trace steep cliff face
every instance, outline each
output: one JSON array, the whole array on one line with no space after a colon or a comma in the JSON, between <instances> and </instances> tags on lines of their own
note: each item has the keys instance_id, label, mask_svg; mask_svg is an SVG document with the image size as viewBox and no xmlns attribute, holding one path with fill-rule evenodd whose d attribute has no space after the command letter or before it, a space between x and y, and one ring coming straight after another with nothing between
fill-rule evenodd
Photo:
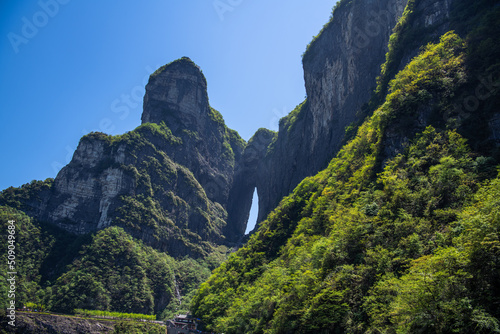
<instances>
[{"instance_id":1,"label":"steep cliff face","mask_svg":"<svg viewBox=\"0 0 500 334\"><path fill-rule=\"evenodd\" d=\"M200 183L211 200L221 203L225 206L231 186L235 162L240 159L245 143L235 131L227 128L220 113L210 107L208 100L206 79L197 65L187 58L182 58L157 70L151 77L146 87L146 93L144 99L144 111L142 117L142 123L158 123L164 122L174 135L181 139L182 145L176 146L177 150L168 150L167 154L175 161L188 168Z\"/></svg>"},{"instance_id":2,"label":"steep cliff face","mask_svg":"<svg viewBox=\"0 0 500 334\"><path fill-rule=\"evenodd\" d=\"M307 100L281 122L278 137L272 148L272 153L268 155L265 170L260 173L262 180L258 188L259 198L262 203L259 207L259 221L264 219L283 197L290 193L303 178L314 174L326 166L339 149L347 126L356 120L356 114L369 99L376 85L376 79L380 72L380 67L384 62L390 35L405 7L407 0L380 0L376 1L342 1L335 10L331 20L309 47L303 57L304 76L307 95Z\"/></svg>"},{"instance_id":3,"label":"steep cliff face","mask_svg":"<svg viewBox=\"0 0 500 334\"><path fill-rule=\"evenodd\" d=\"M120 165L125 163L124 145L112 153L105 136L92 135L85 137L81 140L70 164L61 170L54 182L52 193L42 214L42 219L54 222L69 231L78 234L82 234L109 226L113 217L109 210L112 203L120 195L128 194L135 184L131 176L126 175Z\"/></svg>"},{"instance_id":4,"label":"steep cliff face","mask_svg":"<svg viewBox=\"0 0 500 334\"><path fill-rule=\"evenodd\" d=\"M325 151L318 147L320 140L330 139L330 142L322 143L337 149L344 132L344 127L354 120L355 112L359 110L362 104L367 102L376 84L375 80L380 72L380 67L385 60L385 56L390 35L405 7L407 1L390 0L386 1L354 1L350 3L343 1L336 10L331 22L324 30L316 40L311 43L303 59L305 86L308 99L308 120L310 117L310 140L306 148L310 151ZM325 136L327 132L331 134L329 138Z\"/></svg>"},{"instance_id":5,"label":"steep cliff face","mask_svg":"<svg viewBox=\"0 0 500 334\"><path fill-rule=\"evenodd\" d=\"M152 74L146 88L146 93L144 97L144 111L142 115L142 123L159 123L162 121L171 124L173 132L179 129L192 128L198 128L200 131L206 125L203 121L203 117L209 113L209 107L207 91L207 83L205 78L198 67L186 58L182 58L160 68Z\"/></svg>"}]
</instances>

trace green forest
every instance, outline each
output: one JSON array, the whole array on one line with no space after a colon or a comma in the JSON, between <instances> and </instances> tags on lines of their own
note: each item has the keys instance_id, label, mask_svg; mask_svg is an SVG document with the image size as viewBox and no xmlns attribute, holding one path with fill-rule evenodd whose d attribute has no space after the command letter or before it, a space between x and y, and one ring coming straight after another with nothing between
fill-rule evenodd
<instances>
[{"instance_id":1,"label":"green forest","mask_svg":"<svg viewBox=\"0 0 500 334\"><path fill-rule=\"evenodd\" d=\"M165 320L180 312L187 312L195 288L208 278L210 271L224 258L223 254L215 253L205 259L196 260L186 257L177 259L143 244L140 240L134 239L121 228L114 226L100 231L92 235L84 235L77 238L51 225L37 222L21 212L8 207L0 207L0 215L2 219L2 230L6 235L8 219L16 220L16 246L22 250L16 256L17 279L16 304L18 308L28 305L38 309L64 313L72 313L79 309L84 309L130 313L155 314ZM7 296L9 287L5 279L0 282L0 294ZM8 272L7 262L1 262L0 267L3 274ZM3 299L3 303L6 308L7 299Z\"/></svg>"}]
</instances>

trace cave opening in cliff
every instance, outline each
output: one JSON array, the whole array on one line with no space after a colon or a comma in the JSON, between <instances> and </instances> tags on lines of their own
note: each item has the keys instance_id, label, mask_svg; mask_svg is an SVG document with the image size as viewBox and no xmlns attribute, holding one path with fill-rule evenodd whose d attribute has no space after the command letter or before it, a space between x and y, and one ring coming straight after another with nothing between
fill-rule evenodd
<instances>
[{"instance_id":1,"label":"cave opening in cliff","mask_svg":"<svg viewBox=\"0 0 500 334\"><path fill-rule=\"evenodd\" d=\"M245 233L246 235L248 234L254 229L257 222L258 212L258 195L256 187L254 190L251 207L249 217L246 225L246 229Z\"/></svg>"}]
</instances>

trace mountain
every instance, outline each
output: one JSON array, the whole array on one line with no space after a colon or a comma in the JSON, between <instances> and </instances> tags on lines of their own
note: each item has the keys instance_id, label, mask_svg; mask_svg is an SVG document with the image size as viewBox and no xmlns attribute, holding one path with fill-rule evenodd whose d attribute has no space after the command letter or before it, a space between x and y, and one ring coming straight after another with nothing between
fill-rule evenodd
<instances>
[{"instance_id":1,"label":"mountain","mask_svg":"<svg viewBox=\"0 0 500 334\"><path fill-rule=\"evenodd\" d=\"M289 184L291 193L276 185L285 195L243 247L229 257L201 287L192 304L193 313L202 318L211 331L230 333L494 333L500 331L500 275L500 227L498 217L499 109L500 9L498 1L428 0L393 1L391 5L406 6L387 42L387 54L381 66L358 72L364 65L377 59L377 49L369 51L370 35L365 32L367 48L362 57L344 58L359 27L348 22L364 22L369 8L384 1L340 1L331 20L311 44L303 59L307 87L312 74L307 72L317 64L319 82L308 90L308 100L281 121L278 139L270 145L269 153L281 145L280 166L271 164L274 172L287 178L271 177L273 184ZM352 96L347 93L358 75L364 75L352 90ZM315 175L314 170L321 167L321 156L329 163ZM308 172L313 175L304 179L294 188L295 183ZM382 36L378 31L374 28L374 43ZM350 114L342 114L349 106Z\"/></svg>"},{"instance_id":2,"label":"mountain","mask_svg":"<svg viewBox=\"0 0 500 334\"><path fill-rule=\"evenodd\" d=\"M18 247L24 249L39 248L38 254L19 254L19 263L30 263L32 274L20 268L26 281L16 301L20 307L27 302L39 304L60 312L72 312L77 308L83 308L164 315L186 308L194 288L200 284L244 235L246 221L239 225L232 224L227 220L229 208L238 209L230 201L235 172L244 157L246 144L236 132L226 127L221 114L209 106L206 80L200 69L188 58L182 58L160 68L152 74L146 87L142 124L134 130L119 136L110 136L103 133L91 133L81 139L70 163L62 169L54 180L34 181L19 188L8 188L1 193L3 234L6 238L8 220L15 219L19 229ZM35 233L31 239L27 231Z\"/></svg>"},{"instance_id":3,"label":"mountain","mask_svg":"<svg viewBox=\"0 0 500 334\"><path fill-rule=\"evenodd\" d=\"M143 124L136 129L121 136L109 136L102 133L92 133L82 138L70 163L60 171L49 190L42 193L32 192L31 196L38 197L36 202L23 202L23 209L32 216L44 221L50 222L73 234L85 234L97 231L112 225L121 226L135 237L158 249L175 256L190 254L202 254L205 250L199 241L220 243L225 239L224 230L230 230L225 219L229 192L233 179L235 162L240 158L245 144L238 134L225 126L221 115L209 106L208 101L206 81L199 68L189 58L182 58L159 69L150 78L144 99ZM16 194L23 190L9 189L4 192L5 199L9 192Z\"/></svg>"},{"instance_id":4,"label":"mountain","mask_svg":"<svg viewBox=\"0 0 500 334\"><path fill-rule=\"evenodd\" d=\"M260 128L247 143L225 125L221 114L210 107L205 76L189 58L181 58L158 69L147 82L141 126L118 137L95 132L83 137L70 163L53 179L34 181L19 188L6 188L0 195L1 236L7 238L9 219L16 222L18 248L30 250L18 255L18 307L29 302L54 311L71 312L77 308L155 314L164 319L189 310L202 319L210 331L228 333L333 333L500 332L499 277L498 173L500 137L499 86L499 0L341 0L334 9L330 20L302 55L307 99L280 121L279 133ZM259 222L249 238L244 235L255 188L259 196ZM0 293L7 293L7 263L1 263Z\"/></svg>"}]
</instances>

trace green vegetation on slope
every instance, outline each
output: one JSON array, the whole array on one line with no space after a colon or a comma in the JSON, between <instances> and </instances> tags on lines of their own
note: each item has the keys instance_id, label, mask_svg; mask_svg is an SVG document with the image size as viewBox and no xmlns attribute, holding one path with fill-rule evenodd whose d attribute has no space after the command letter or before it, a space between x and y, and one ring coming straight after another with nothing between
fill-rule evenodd
<instances>
[{"instance_id":1,"label":"green vegetation on slope","mask_svg":"<svg viewBox=\"0 0 500 334\"><path fill-rule=\"evenodd\" d=\"M295 107L289 114L284 117L280 119L280 128L284 131L290 132L293 127L293 126L297 120L303 117L304 111L305 110L306 110L307 99L300 104Z\"/></svg>"},{"instance_id":2,"label":"green vegetation on slope","mask_svg":"<svg viewBox=\"0 0 500 334\"><path fill-rule=\"evenodd\" d=\"M153 235L149 243L157 248L161 248L160 240L179 243L183 246L178 248L180 253L188 250L195 256L206 256L212 249L210 244L201 240L221 238L221 230L225 223L221 218L226 214L223 209L221 213L212 209L209 201L203 189L189 169L175 162L164 152L165 148L171 146L175 147L183 145L183 140L173 135L171 131L162 121L160 124L146 123L131 131L119 136L110 136L100 133L92 133L82 138L82 141L97 139L104 143L104 156L112 157L120 150L126 153L125 163L117 163L111 158L104 160L95 167L90 172L97 176L106 169L111 167L121 170L132 179L135 186L133 194L121 194L121 204L116 210L116 215L113 219L113 223L123 227L130 233L138 235L146 231ZM228 155L228 159L234 159L233 156ZM185 200L190 197L190 204ZM205 220L205 224L198 223Z\"/></svg>"},{"instance_id":3,"label":"green vegetation on slope","mask_svg":"<svg viewBox=\"0 0 500 334\"><path fill-rule=\"evenodd\" d=\"M156 315L151 315L132 313L128 313L114 312L94 310L77 309L73 311L76 315L92 317L103 317L124 319L128 319L151 320L156 320Z\"/></svg>"},{"instance_id":4,"label":"green vegetation on slope","mask_svg":"<svg viewBox=\"0 0 500 334\"><path fill-rule=\"evenodd\" d=\"M20 308L31 305L43 306L45 310L67 313L79 308L83 308L114 312L154 314L163 319L171 318L178 312L187 312L195 289L210 276L210 271L226 258L224 246L203 260L188 258L176 259L145 245L140 241L135 239L118 227L110 227L100 231L93 235L75 236L46 224L40 224L19 211L8 207L0 207L2 230L2 240L7 240L7 225L9 220L15 220L16 232L16 307ZM5 260L0 265L1 272L0 293L7 297L9 288L6 275L9 271ZM4 298L2 307L6 308L8 300ZM8 247L5 242L3 248ZM7 253L5 248L2 253Z\"/></svg>"},{"instance_id":5,"label":"green vegetation on slope","mask_svg":"<svg viewBox=\"0 0 500 334\"><path fill-rule=\"evenodd\" d=\"M113 334L141 334L145 333L150 334L165 334L165 326L157 324L151 323L142 323L130 321L123 321L116 324L114 329Z\"/></svg>"},{"instance_id":6,"label":"green vegetation on slope","mask_svg":"<svg viewBox=\"0 0 500 334\"><path fill-rule=\"evenodd\" d=\"M130 313L137 313L152 314L156 307L164 307L173 296L174 284L173 264L171 259L166 255L147 248L134 240L119 227L110 227L97 233L90 244L84 247L80 254L80 257L71 264L66 272L58 278L52 288L53 295L51 309L55 311L67 311L79 308L103 310ZM155 301L163 301L162 305L155 305Z\"/></svg>"},{"instance_id":7,"label":"green vegetation on slope","mask_svg":"<svg viewBox=\"0 0 500 334\"><path fill-rule=\"evenodd\" d=\"M33 204L35 205L42 202L40 195L44 192L49 192L55 179L49 178L44 181L40 181L34 180L29 183L25 184L18 188L10 187L0 192L0 205L4 205L9 206L16 209L26 211L30 211Z\"/></svg>"},{"instance_id":8,"label":"green vegetation on slope","mask_svg":"<svg viewBox=\"0 0 500 334\"><path fill-rule=\"evenodd\" d=\"M4 255L0 264L0 293L1 297L0 308L5 309L12 298L7 298L10 288L8 272L18 272L15 276L15 283L16 291L14 291L16 304L18 306L30 301L39 304L45 304L45 299L44 292L41 288L41 277L40 273L44 262L48 257L51 249L54 244L53 237L44 232L40 227L34 224L30 218L23 213L9 207L0 206L0 226L1 254ZM7 262L8 246L8 228L10 219L14 221L13 226L15 226L11 247L13 253L10 264Z\"/></svg>"},{"instance_id":9,"label":"green vegetation on slope","mask_svg":"<svg viewBox=\"0 0 500 334\"><path fill-rule=\"evenodd\" d=\"M500 178L488 181L496 176L495 161L472 152L464 139L443 116L454 101L454 94L470 81L466 65L467 45L455 33L446 33L438 44L431 44L389 83L390 91L384 102L358 130L356 137L342 149L326 170L303 181L289 197L285 198L244 247L234 254L203 284L194 300L192 311L207 323L211 330L227 333L391 333L433 332L486 333L498 331L500 294L497 285L500 259L498 218L488 210L498 204L498 197L487 196L494 188L497 193ZM410 136L404 152L387 160L388 132L399 134L403 144L405 136ZM418 117L436 125L419 128L414 122Z\"/></svg>"},{"instance_id":10,"label":"green vegetation on slope","mask_svg":"<svg viewBox=\"0 0 500 334\"><path fill-rule=\"evenodd\" d=\"M192 131L184 130L179 137L174 136L165 123L147 123L123 135L111 137L101 133L93 133L84 137L82 141L96 139L104 143L104 156L115 157L118 151L126 152L125 163L117 163L111 159L104 160L90 171L96 175L111 167L121 170L132 179L136 188L133 193L120 195L121 205L116 209L113 223L123 227L129 232L137 235L146 232L152 234L150 245L170 252L174 256L190 253L192 257L207 256L213 249L211 241L225 239L221 232L226 224L227 212L220 204L210 201L207 194L190 169L179 163L175 152L187 159L183 146L190 142L188 149L196 149L201 141L200 135ZM237 132L227 128L219 112L211 108L210 119L216 124L211 131L215 131L214 137L223 139L219 167L223 173L225 168L232 168L237 154L241 153L246 144L240 137Z\"/></svg>"}]
</instances>

